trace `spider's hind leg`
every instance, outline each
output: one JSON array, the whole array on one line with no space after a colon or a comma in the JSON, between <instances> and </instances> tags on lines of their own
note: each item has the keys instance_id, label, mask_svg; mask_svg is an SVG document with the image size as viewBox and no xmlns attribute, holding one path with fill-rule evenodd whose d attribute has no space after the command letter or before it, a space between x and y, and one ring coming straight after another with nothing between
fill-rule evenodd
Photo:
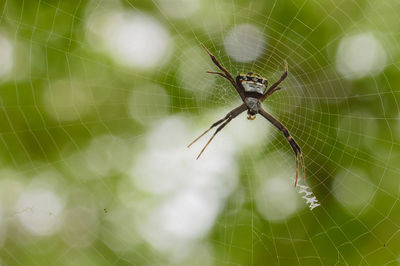
<instances>
[{"instance_id":1,"label":"spider's hind leg","mask_svg":"<svg viewBox=\"0 0 400 266\"><path fill-rule=\"evenodd\" d=\"M223 124L219 126L212 136L203 148L197 157L196 160L198 160L202 154L209 144L220 130L221 130L234 118L230 117L223 123Z\"/></svg>"},{"instance_id":2,"label":"spider's hind leg","mask_svg":"<svg viewBox=\"0 0 400 266\"><path fill-rule=\"evenodd\" d=\"M295 186L297 186L298 177L299 171L298 164L299 166L299 159L301 160L302 168L303 179L304 181L306 177L304 160L300 146L297 143L290 134L287 128L281 123L271 115L263 109L261 108L259 111L259 113L276 127L283 133L289 143L295 154L296 158L296 177Z\"/></svg>"},{"instance_id":3,"label":"spider's hind leg","mask_svg":"<svg viewBox=\"0 0 400 266\"><path fill-rule=\"evenodd\" d=\"M294 151L296 158L296 177L295 186L297 186L298 177L299 169L298 164L299 166L299 158L300 158L302 166L302 170L303 180L304 182L306 177L305 170L304 160L300 146L297 143L290 134L288 130L285 127L282 131L287 140L292 148L293 152Z\"/></svg>"},{"instance_id":4,"label":"spider's hind leg","mask_svg":"<svg viewBox=\"0 0 400 266\"><path fill-rule=\"evenodd\" d=\"M207 133L213 128L223 122L227 119L228 119L229 115L228 113L228 115L214 123L205 131L199 136L194 140L187 146L188 148L203 136Z\"/></svg>"},{"instance_id":5,"label":"spider's hind leg","mask_svg":"<svg viewBox=\"0 0 400 266\"><path fill-rule=\"evenodd\" d=\"M218 132L224 127L234 118L247 109L247 105L243 104L229 112L225 117L212 124L209 129L208 129L204 132L187 146L188 148L213 128L218 125L222 123L224 123L223 124L219 126L214 134L211 138L207 143L200 153L197 158L198 159L208 145Z\"/></svg>"}]
</instances>

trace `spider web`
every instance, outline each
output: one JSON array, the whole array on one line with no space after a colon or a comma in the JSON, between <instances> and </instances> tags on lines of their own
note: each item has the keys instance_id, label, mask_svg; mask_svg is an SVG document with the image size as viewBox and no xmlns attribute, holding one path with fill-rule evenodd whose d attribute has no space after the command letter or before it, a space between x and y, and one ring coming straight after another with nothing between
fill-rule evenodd
<instances>
[{"instance_id":1,"label":"spider web","mask_svg":"<svg viewBox=\"0 0 400 266\"><path fill-rule=\"evenodd\" d=\"M1 124L0 261L6 265L50 264L73 265L101 264L260 265L311 265L398 264L400 251L399 168L399 109L397 98L399 4L395 1L208 1L102 1L7 1L0 6L0 66ZM239 97L227 81L203 72L217 70L199 44L204 44L232 74L254 72L268 78L270 85L283 74L285 58L289 65L289 76L281 85L284 89L272 94L263 105L285 125L302 148L306 164L307 180L299 182L318 199L320 206L310 210L299 188L294 188L295 158L286 140L280 132L261 117L249 122L243 113L218 134L199 160L195 159L209 135L187 150L186 145L210 125L240 104ZM132 43L139 42L147 34L152 53L142 55L129 48ZM123 30L133 25L137 28L128 35ZM366 54L357 57L359 50Z\"/></svg>"}]
</instances>

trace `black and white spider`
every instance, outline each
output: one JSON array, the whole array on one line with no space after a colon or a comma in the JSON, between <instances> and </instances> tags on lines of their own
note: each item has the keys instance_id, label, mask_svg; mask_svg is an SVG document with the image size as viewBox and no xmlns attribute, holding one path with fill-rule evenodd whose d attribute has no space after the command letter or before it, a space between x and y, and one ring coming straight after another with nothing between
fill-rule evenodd
<instances>
[{"instance_id":1,"label":"black and white spider","mask_svg":"<svg viewBox=\"0 0 400 266\"><path fill-rule=\"evenodd\" d=\"M225 117L212 124L211 127L204 132L187 146L189 147L209 131L218 125L220 125L201 151L196 159L198 159L218 132L224 128L230 121L243 112L247 110L248 118L253 121L258 113L265 118L283 133L294 152L296 157L296 174L295 187L297 184L299 169L299 158L301 159L302 167L303 179L305 179L305 170L304 159L300 147L292 137L286 127L262 108L262 103L268 96L281 89L278 85L287 77L288 71L288 66L286 60L284 61L285 65L285 71L279 80L267 89L268 83L267 79L255 73L240 74L234 79L230 73L223 67L212 53L202 44L203 47L214 63L222 72L217 72L207 71L207 73L218 75L228 80L236 90L243 102L243 104L229 112Z\"/></svg>"}]
</instances>

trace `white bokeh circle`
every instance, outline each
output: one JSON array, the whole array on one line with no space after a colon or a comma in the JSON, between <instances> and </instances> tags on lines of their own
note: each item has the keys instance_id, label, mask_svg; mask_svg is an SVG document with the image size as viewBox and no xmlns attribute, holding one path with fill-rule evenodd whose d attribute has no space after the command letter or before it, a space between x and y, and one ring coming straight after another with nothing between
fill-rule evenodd
<instances>
[{"instance_id":1,"label":"white bokeh circle","mask_svg":"<svg viewBox=\"0 0 400 266\"><path fill-rule=\"evenodd\" d=\"M298 197L293 187L291 180L286 180L281 176L277 176L266 180L257 188L256 195L256 205L257 209L265 219L274 222L278 222L286 220L289 216L296 212L296 211L300 205L298 202Z\"/></svg>"},{"instance_id":2,"label":"white bokeh circle","mask_svg":"<svg viewBox=\"0 0 400 266\"><path fill-rule=\"evenodd\" d=\"M352 167L347 170L343 170L336 175L332 185L333 194L338 201L346 208L352 213L356 213L361 210L369 206L369 202L373 200L374 196L374 186L369 180L368 173L358 168Z\"/></svg>"},{"instance_id":3,"label":"white bokeh circle","mask_svg":"<svg viewBox=\"0 0 400 266\"><path fill-rule=\"evenodd\" d=\"M241 24L236 26L227 33L224 40L224 46L226 51L229 56L233 57L236 61L241 62L248 62L253 61L260 57L263 53L266 45L266 41L263 33L257 26L250 24Z\"/></svg>"},{"instance_id":4,"label":"white bokeh circle","mask_svg":"<svg viewBox=\"0 0 400 266\"><path fill-rule=\"evenodd\" d=\"M63 210L63 203L59 196L52 191L43 189L36 189L34 190L29 190L21 194L15 208L20 222L22 226L33 234L40 235L51 235L57 230L60 225L60 216Z\"/></svg>"},{"instance_id":5,"label":"white bokeh circle","mask_svg":"<svg viewBox=\"0 0 400 266\"><path fill-rule=\"evenodd\" d=\"M378 39L373 34L366 32L368 33L362 33L346 37L341 40L339 44L336 56L336 70L347 79L356 79L364 77L368 75L375 75L383 71L386 65L387 55L385 50Z\"/></svg>"},{"instance_id":6,"label":"white bokeh circle","mask_svg":"<svg viewBox=\"0 0 400 266\"><path fill-rule=\"evenodd\" d=\"M155 67L165 56L171 40L167 29L154 18L152 16L140 13L122 12L115 12L106 16L101 33L101 36L108 51L116 62L128 66L141 68L145 69Z\"/></svg>"}]
</instances>

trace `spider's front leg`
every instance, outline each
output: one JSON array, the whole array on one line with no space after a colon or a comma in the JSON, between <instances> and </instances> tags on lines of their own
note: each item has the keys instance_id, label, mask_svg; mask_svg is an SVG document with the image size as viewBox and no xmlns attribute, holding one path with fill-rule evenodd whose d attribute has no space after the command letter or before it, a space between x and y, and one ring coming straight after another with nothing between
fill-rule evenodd
<instances>
[{"instance_id":1,"label":"spider's front leg","mask_svg":"<svg viewBox=\"0 0 400 266\"><path fill-rule=\"evenodd\" d=\"M280 79L272 85L271 86L260 99L261 103L263 101L270 95L276 91L280 90L282 88L276 88L285 78L286 80L286 78L288 74L288 65L286 60L284 60L285 67L285 71L282 75Z\"/></svg>"},{"instance_id":2,"label":"spider's front leg","mask_svg":"<svg viewBox=\"0 0 400 266\"><path fill-rule=\"evenodd\" d=\"M217 59L203 44L201 44L204 49L206 52L210 57L213 62L222 72L206 71L206 73L219 75L220 76L226 79L230 82L237 92L243 101L245 98L244 92L241 89L236 83L233 77L229 72Z\"/></svg>"},{"instance_id":3,"label":"spider's front leg","mask_svg":"<svg viewBox=\"0 0 400 266\"><path fill-rule=\"evenodd\" d=\"M299 171L298 162L300 157L300 159L302 164L302 168L303 180L305 180L306 176L305 171L305 167L304 160L300 146L297 143L290 134L287 128L281 123L271 115L263 109L261 108L259 111L259 113L276 127L283 133L290 145L296 157L296 175L295 186L297 186L298 177Z\"/></svg>"}]
</instances>

